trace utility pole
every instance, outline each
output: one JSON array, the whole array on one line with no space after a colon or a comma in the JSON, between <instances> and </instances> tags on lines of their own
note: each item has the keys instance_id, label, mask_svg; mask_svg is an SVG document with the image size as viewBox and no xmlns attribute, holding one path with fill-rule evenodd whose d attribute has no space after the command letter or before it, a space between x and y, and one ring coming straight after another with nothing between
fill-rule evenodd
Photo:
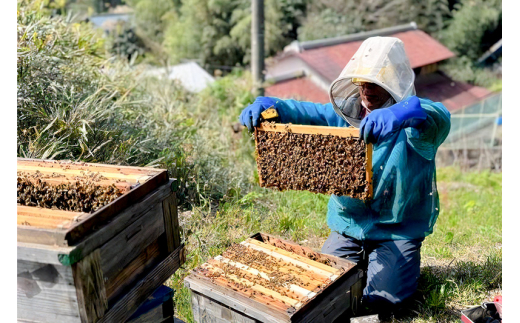
<instances>
[{"instance_id":1,"label":"utility pole","mask_svg":"<svg viewBox=\"0 0 520 323\"><path fill-rule=\"evenodd\" d=\"M264 30L265 32L264 23L264 0L252 0L252 35L251 39L252 43L251 45L252 49L251 61L252 65L253 89L255 96L264 96L264 90L263 86L264 80Z\"/></svg>"}]
</instances>

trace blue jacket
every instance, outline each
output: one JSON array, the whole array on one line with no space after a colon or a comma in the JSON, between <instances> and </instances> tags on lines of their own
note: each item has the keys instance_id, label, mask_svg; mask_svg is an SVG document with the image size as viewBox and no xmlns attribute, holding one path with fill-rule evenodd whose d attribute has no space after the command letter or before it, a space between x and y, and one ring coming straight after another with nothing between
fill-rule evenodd
<instances>
[{"instance_id":1,"label":"blue jacket","mask_svg":"<svg viewBox=\"0 0 520 323\"><path fill-rule=\"evenodd\" d=\"M448 135L450 128L450 114L442 104L426 99L420 99L421 107L425 109L428 116L419 128L403 128L373 145L373 199L367 202L345 196L332 195L328 204L327 223L331 230L361 240L394 240L423 238L432 233L440 209L436 181L435 156L438 148ZM323 104L276 99L276 106L282 123L344 127L350 126L334 110L331 103Z\"/></svg>"}]
</instances>

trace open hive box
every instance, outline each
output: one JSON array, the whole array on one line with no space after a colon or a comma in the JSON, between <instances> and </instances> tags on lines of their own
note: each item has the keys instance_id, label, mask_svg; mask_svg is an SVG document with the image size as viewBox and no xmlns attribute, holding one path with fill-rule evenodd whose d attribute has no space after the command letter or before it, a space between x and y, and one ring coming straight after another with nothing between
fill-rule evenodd
<instances>
[{"instance_id":1,"label":"open hive box","mask_svg":"<svg viewBox=\"0 0 520 323\"><path fill-rule=\"evenodd\" d=\"M18 281L18 319L28 322L123 322L184 262L184 249L181 243L177 214L176 198L166 171L161 169L54 161L18 159L17 165Z\"/></svg>"},{"instance_id":2,"label":"open hive box","mask_svg":"<svg viewBox=\"0 0 520 323\"><path fill-rule=\"evenodd\" d=\"M345 195L364 200L370 199L373 193L372 184L372 144L366 145L359 137L359 128L313 126L269 123L265 122L255 129L255 138L258 170L260 186L275 188L282 190L305 190L317 193Z\"/></svg>"},{"instance_id":3,"label":"open hive box","mask_svg":"<svg viewBox=\"0 0 520 323\"><path fill-rule=\"evenodd\" d=\"M246 322L331 322L346 311L351 310L355 311L362 294L362 282L363 272L353 262L329 255L317 253L308 248L262 233L258 233L239 244L233 245L222 254L210 260L194 270L185 280L185 285L192 290L192 306L194 317L197 322L219 322L223 321Z\"/></svg>"}]
</instances>

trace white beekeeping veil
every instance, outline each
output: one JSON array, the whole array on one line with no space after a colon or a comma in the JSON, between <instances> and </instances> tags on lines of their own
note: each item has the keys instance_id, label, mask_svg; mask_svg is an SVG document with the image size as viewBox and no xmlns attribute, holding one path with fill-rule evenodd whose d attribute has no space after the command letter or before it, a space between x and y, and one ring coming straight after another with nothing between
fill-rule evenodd
<instances>
[{"instance_id":1,"label":"white beekeeping veil","mask_svg":"<svg viewBox=\"0 0 520 323\"><path fill-rule=\"evenodd\" d=\"M397 103L410 96L415 95L415 89L414 85L415 75L410 65L409 60L405 52L403 42L397 38L391 37L372 37L365 40L357 51L345 67L338 78L331 85L329 91L330 100L336 112L346 120L351 125L358 127L362 118L360 118L361 108L358 87L352 83L361 81L374 83L385 89Z\"/></svg>"}]
</instances>

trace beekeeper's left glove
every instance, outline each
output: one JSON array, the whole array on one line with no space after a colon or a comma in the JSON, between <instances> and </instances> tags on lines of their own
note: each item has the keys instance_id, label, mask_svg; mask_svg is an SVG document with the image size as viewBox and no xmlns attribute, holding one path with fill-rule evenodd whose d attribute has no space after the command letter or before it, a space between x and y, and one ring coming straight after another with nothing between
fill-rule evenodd
<instances>
[{"instance_id":1,"label":"beekeeper's left glove","mask_svg":"<svg viewBox=\"0 0 520 323\"><path fill-rule=\"evenodd\" d=\"M411 96L405 100L393 105L388 108L377 109L373 111L364 118L360 125L360 137L363 138L366 143L377 143L396 131L403 128L412 127L418 127L427 118L427 114L421 106L419 99L415 96Z\"/></svg>"},{"instance_id":2,"label":"beekeeper's left glove","mask_svg":"<svg viewBox=\"0 0 520 323\"><path fill-rule=\"evenodd\" d=\"M262 112L272 106L276 103L275 99L270 97L266 97L258 96L255 101L243 110L239 117L240 122L242 125L247 127L250 132L253 132L253 128L259 125L260 116Z\"/></svg>"}]
</instances>

